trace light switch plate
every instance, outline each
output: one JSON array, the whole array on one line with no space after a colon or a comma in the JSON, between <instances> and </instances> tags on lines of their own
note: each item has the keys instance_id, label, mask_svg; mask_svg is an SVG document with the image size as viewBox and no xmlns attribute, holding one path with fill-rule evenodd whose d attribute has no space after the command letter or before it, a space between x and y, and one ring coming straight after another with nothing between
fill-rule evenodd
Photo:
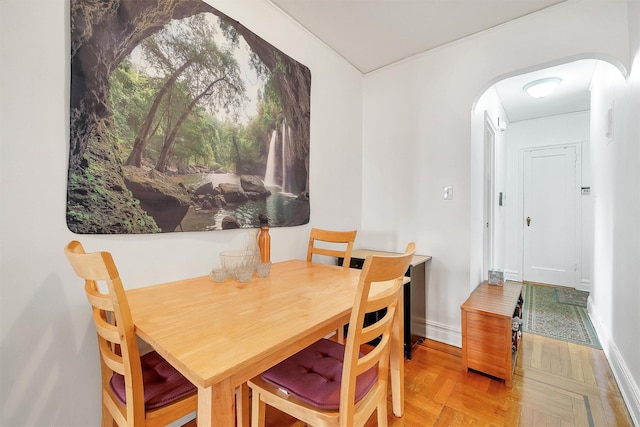
<instances>
[{"instance_id":1,"label":"light switch plate","mask_svg":"<svg viewBox=\"0 0 640 427\"><path fill-rule=\"evenodd\" d=\"M444 189L443 194L444 200L452 200L453 198L453 190L452 186L445 186Z\"/></svg>"}]
</instances>

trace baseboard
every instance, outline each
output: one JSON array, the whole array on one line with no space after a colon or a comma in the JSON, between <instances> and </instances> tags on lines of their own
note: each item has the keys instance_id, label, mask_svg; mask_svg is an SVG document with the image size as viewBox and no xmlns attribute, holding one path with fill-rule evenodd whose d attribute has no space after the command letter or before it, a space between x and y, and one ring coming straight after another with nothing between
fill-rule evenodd
<instances>
[{"instance_id":1,"label":"baseboard","mask_svg":"<svg viewBox=\"0 0 640 427\"><path fill-rule=\"evenodd\" d=\"M590 291L591 289L591 284L590 280L582 279L580 282L579 286L576 288L579 290L586 291Z\"/></svg>"},{"instance_id":2,"label":"baseboard","mask_svg":"<svg viewBox=\"0 0 640 427\"><path fill-rule=\"evenodd\" d=\"M435 340L425 339L420 345L423 347L438 351L454 356L461 358L462 356L462 349L459 347L448 345Z\"/></svg>"},{"instance_id":3,"label":"baseboard","mask_svg":"<svg viewBox=\"0 0 640 427\"><path fill-rule=\"evenodd\" d=\"M505 270L504 273L504 278L505 280L514 281L518 282L521 281L520 273L517 271Z\"/></svg>"},{"instance_id":4,"label":"baseboard","mask_svg":"<svg viewBox=\"0 0 640 427\"><path fill-rule=\"evenodd\" d=\"M462 342L460 329L456 329L441 323L422 320L417 322L415 318L412 324L412 334L418 335L427 338L427 339L436 341L460 348Z\"/></svg>"},{"instance_id":5,"label":"baseboard","mask_svg":"<svg viewBox=\"0 0 640 427\"><path fill-rule=\"evenodd\" d=\"M606 357L608 361L633 422L635 426L640 426L640 389L630 372L626 363L619 351L609 332L602 323L599 316L589 298L588 309L590 318L596 331Z\"/></svg>"}]
</instances>

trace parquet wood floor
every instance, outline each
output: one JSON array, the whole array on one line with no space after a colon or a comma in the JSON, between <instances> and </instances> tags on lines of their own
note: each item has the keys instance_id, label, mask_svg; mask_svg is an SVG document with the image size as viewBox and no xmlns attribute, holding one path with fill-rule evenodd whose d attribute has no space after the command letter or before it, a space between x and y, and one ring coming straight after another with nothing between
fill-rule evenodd
<instances>
[{"instance_id":1,"label":"parquet wood floor","mask_svg":"<svg viewBox=\"0 0 640 427\"><path fill-rule=\"evenodd\" d=\"M405 363L405 414L401 419L393 416L390 399L388 406L389 426L396 427L455 426L530 426L589 427L612 426L623 427L633 425L603 351L536 335L525 334L522 347L518 356L512 389L507 388L502 381L474 372L465 373L461 369L461 349L434 342L428 341L416 348L412 360ZM296 427L304 425L275 410L270 410L267 415L267 427ZM371 427L376 425L375 414L365 426Z\"/></svg>"}]
</instances>

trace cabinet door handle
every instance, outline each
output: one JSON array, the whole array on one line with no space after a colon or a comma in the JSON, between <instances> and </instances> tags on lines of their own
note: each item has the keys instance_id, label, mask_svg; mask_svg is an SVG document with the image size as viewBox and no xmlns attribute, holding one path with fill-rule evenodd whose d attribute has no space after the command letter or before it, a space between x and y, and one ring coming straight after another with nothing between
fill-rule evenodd
<instances>
[{"instance_id":1,"label":"cabinet door handle","mask_svg":"<svg viewBox=\"0 0 640 427\"><path fill-rule=\"evenodd\" d=\"M526 219L527 225L529 228L531 221L531 217L528 216Z\"/></svg>"}]
</instances>

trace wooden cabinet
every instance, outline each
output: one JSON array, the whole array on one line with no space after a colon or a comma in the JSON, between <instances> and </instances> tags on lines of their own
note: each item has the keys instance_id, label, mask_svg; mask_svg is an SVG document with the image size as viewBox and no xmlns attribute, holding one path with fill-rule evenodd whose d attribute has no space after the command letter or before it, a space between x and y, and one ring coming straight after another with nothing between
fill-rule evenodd
<instances>
[{"instance_id":1,"label":"wooden cabinet","mask_svg":"<svg viewBox=\"0 0 640 427\"><path fill-rule=\"evenodd\" d=\"M522 297L522 284L508 282L501 286L490 285L485 281L477 287L467 300L461 306L462 328L462 366L464 370L473 369L505 380L506 386L511 387L514 369L520 344L521 333Z\"/></svg>"}]
</instances>

